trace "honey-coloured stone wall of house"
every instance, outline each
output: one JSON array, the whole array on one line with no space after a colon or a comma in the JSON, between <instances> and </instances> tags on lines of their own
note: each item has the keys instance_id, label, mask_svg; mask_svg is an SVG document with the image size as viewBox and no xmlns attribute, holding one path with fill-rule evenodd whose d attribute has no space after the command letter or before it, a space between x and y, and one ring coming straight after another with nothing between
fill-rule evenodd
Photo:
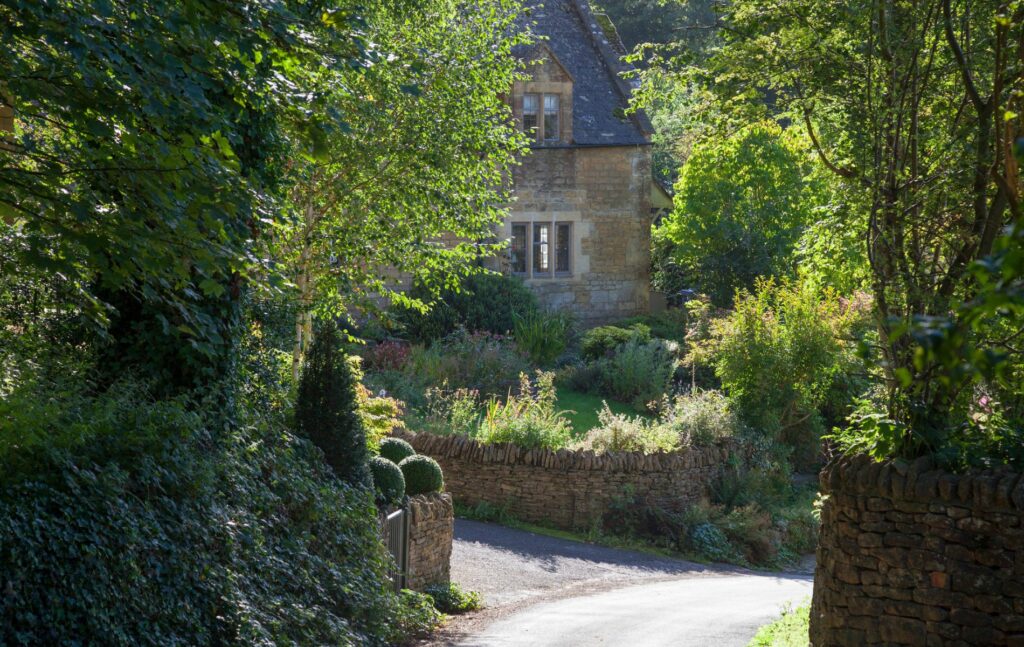
<instances>
[{"instance_id":1,"label":"honey-coloured stone wall of house","mask_svg":"<svg viewBox=\"0 0 1024 647\"><path fill-rule=\"evenodd\" d=\"M452 550L454 529L454 511L451 495L444 493L435 493L414 496L409 498L407 509L410 516L408 566L406 576L406 587L419 592L432 585L449 583L450 579L450 563Z\"/></svg>"},{"instance_id":2,"label":"honey-coloured stone wall of house","mask_svg":"<svg viewBox=\"0 0 1024 647\"><path fill-rule=\"evenodd\" d=\"M708 498L710 484L728 460L732 449L725 445L668 453L615 452L598 455L591 451L549 450L525 450L508 443L485 445L463 436L438 436L424 433L414 434L400 433L401 437L410 442L417 452L434 458L442 467L446 491L460 504L470 506L485 503L504 509L513 517L527 522L547 524L564 529L585 529L600 521L616 499L621 499L628 487L635 495L671 509L681 509Z\"/></svg>"},{"instance_id":3,"label":"honey-coloured stone wall of house","mask_svg":"<svg viewBox=\"0 0 1024 647\"><path fill-rule=\"evenodd\" d=\"M817 647L837 647L874 644L901 645L1001 645L1024 646L1024 481L1021 474L1007 470L955 475L936 469L930 461L876 463L863 456L838 459L821 472L821 489L827 496L822 510L810 629L811 644Z\"/></svg>"},{"instance_id":4,"label":"honey-coloured stone wall of house","mask_svg":"<svg viewBox=\"0 0 1024 647\"><path fill-rule=\"evenodd\" d=\"M513 172L514 201L500 234L504 238L511 238L511 223L571 222L573 227L572 275L547 278L527 278L526 282L546 308L570 310L583 325L594 325L648 312L649 300L651 159L649 146L561 147L534 147ZM503 259L496 259L493 266L503 270Z\"/></svg>"}]
</instances>

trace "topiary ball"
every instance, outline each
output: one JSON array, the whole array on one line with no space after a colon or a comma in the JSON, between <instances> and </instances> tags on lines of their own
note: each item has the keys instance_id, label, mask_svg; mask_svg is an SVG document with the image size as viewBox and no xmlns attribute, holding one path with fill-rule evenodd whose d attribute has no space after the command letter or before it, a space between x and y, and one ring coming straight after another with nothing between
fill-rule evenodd
<instances>
[{"instance_id":1,"label":"topiary ball","mask_svg":"<svg viewBox=\"0 0 1024 647\"><path fill-rule=\"evenodd\" d=\"M381 440L379 444L379 455L397 464L406 458L416 454L414 448L407 442L399 438L388 437Z\"/></svg>"},{"instance_id":2,"label":"topiary ball","mask_svg":"<svg viewBox=\"0 0 1024 647\"><path fill-rule=\"evenodd\" d=\"M438 463L430 457L421 455L414 455L401 460L399 466L405 478L406 492L409 496L440 491L443 486L443 478L442 471Z\"/></svg>"},{"instance_id":3,"label":"topiary ball","mask_svg":"<svg viewBox=\"0 0 1024 647\"><path fill-rule=\"evenodd\" d=\"M378 456L371 459L369 464L375 488L378 494L378 500L388 503L396 503L401 501L405 494L406 488L405 478L399 466L390 460Z\"/></svg>"}]
</instances>

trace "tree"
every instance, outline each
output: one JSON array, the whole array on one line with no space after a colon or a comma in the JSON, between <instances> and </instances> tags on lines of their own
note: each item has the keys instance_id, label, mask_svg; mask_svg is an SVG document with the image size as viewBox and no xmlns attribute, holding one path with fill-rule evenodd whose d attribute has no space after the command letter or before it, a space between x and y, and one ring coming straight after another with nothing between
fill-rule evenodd
<instances>
[{"instance_id":1,"label":"tree","mask_svg":"<svg viewBox=\"0 0 1024 647\"><path fill-rule=\"evenodd\" d=\"M341 347L336 325L326 322L320 328L307 356L298 390L295 408L296 431L323 451L327 462L339 478L357 485L370 484L369 459L365 429L358 411L357 381Z\"/></svg>"},{"instance_id":2,"label":"tree","mask_svg":"<svg viewBox=\"0 0 1024 647\"><path fill-rule=\"evenodd\" d=\"M766 122L747 127L725 140L710 139L697 146L683 168L676 189L676 209L663 224L658 236L670 239L675 245L674 257L702 292L708 293L716 304L729 305L737 288L751 288L758 277L785 276L793 273L792 252L810 218L809 186L806 180L808 160L793 140L774 124Z\"/></svg>"},{"instance_id":3,"label":"tree","mask_svg":"<svg viewBox=\"0 0 1024 647\"><path fill-rule=\"evenodd\" d=\"M295 181L287 200L294 219L278 233L273 254L292 270L299 303L293 370L297 373L302 353L308 347L314 311L326 317L378 306L381 297L421 309L445 287L455 287L458 278L473 270L477 260L498 250L492 227L501 220L508 197L504 180L524 142L502 97L512 85L518 64L511 49L529 36L514 25L521 7L511 0L488 0L470 5L452 0L415 4L398 13L384 6L366 14L368 38L377 45L371 65L356 69L326 70L315 79L321 91L319 112L345 114L345 128L333 130L302 156L297 156L290 171ZM398 290L403 274L427 290L425 302ZM297 130L308 126L298 121Z\"/></svg>"},{"instance_id":4,"label":"tree","mask_svg":"<svg viewBox=\"0 0 1024 647\"><path fill-rule=\"evenodd\" d=\"M231 366L233 331L246 281L260 264L252 243L278 220L273 204L285 152L282 124L287 114L307 109L306 71L365 66L367 45L357 30L360 16L331 2L166 0L93 2L16 0L0 6L0 88L14 112L13 133L4 134L0 156L0 273L13 282L52 276L61 300L89 319L108 341L101 369L111 376L134 369L158 379L168 392L219 380ZM323 114L317 118L340 127L340 114Z\"/></svg>"},{"instance_id":5,"label":"tree","mask_svg":"<svg viewBox=\"0 0 1024 647\"><path fill-rule=\"evenodd\" d=\"M729 103L731 119L747 120L766 111L762 97L772 94L772 106L803 126L821 164L841 180L866 210L861 232L869 258L876 319L886 378L888 412L903 430L892 451L912 456L943 446L966 413L974 379L928 353L928 340L936 335L933 325L976 296L979 285L970 268L992 253L999 233L1012 218L1020 219L1020 179L1011 149L1020 132L1021 38L1022 5L1018 2L975 3L952 0L928 0L912 3L872 0L850 2L739 0L727 6L723 47L694 77ZM1012 353L992 327L973 325L971 335L979 348ZM736 96L755 100L738 103Z\"/></svg>"}]
</instances>

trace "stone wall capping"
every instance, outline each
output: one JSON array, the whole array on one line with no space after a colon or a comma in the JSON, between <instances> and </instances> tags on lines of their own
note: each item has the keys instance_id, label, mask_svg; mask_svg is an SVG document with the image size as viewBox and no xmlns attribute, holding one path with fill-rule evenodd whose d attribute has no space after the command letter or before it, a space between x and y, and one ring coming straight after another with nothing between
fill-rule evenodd
<instances>
[{"instance_id":1,"label":"stone wall capping","mask_svg":"<svg viewBox=\"0 0 1024 647\"><path fill-rule=\"evenodd\" d=\"M948 505L1024 510L1024 478L1021 474L1005 470L990 470L953 474L935 468L934 461L920 459L911 464L898 460L876 462L859 457L840 457L829 462L823 469L819 477L820 486L823 494L840 493L857 496L874 496L926 503L936 499Z\"/></svg>"}]
</instances>

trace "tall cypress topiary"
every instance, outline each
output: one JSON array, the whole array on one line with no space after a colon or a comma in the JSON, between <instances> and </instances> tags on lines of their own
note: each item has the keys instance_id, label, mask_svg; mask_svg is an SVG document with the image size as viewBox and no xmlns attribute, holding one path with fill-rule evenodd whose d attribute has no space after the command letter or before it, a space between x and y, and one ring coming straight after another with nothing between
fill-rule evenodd
<instances>
[{"instance_id":1,"label":"tall cypress topiary","mask_svg":"<svg viewBox=\"0 0 1024 647\"><path fill-rule=\"evenodd\" d=\"M298 391L295 413L297 431L322 450L328 463L339 477L352 484L370 485L370 477L368 465L369 453L366 444L366 433L357 411L356 380L344 354L340 349L337 331L333 323L320 325L307 355Z\"/></svg>"}]
</instances>

